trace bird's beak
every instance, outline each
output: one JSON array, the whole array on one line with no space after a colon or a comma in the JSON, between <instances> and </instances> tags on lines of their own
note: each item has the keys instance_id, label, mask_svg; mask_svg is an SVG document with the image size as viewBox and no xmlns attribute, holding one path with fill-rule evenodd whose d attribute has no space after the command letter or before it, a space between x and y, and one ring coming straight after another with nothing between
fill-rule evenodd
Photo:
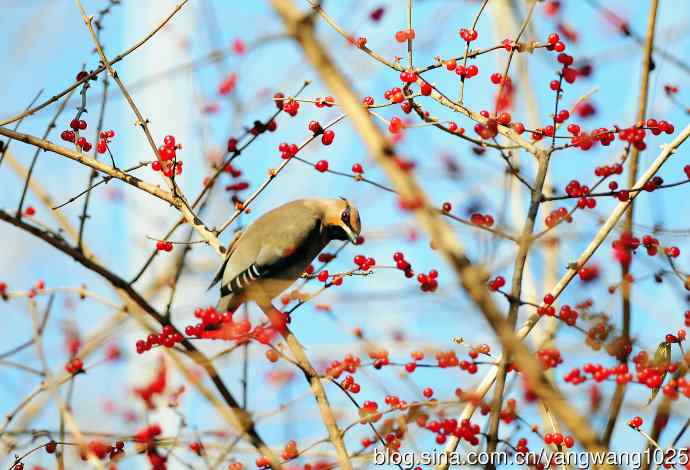
<instances>
[{"instance_id":1,"label":"bird's beak","mask_svg":"<svg viewBox=\"0 0 690 470\"><path fill-rule=\"evenodd\" d=\"M352 244L356 244L358 236L351 228L345 225L344 224L344 229L348 237Z\"/></svg>"}]
</instances>

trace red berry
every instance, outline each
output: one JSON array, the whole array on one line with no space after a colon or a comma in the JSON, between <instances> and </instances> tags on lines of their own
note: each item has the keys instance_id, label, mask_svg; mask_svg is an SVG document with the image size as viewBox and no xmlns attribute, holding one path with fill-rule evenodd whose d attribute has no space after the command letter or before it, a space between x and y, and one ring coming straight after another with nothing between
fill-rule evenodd
<instances>
[{"instance_id":1,"label":"red berry","mask_svg":"<svg viewBox=\"0 0 690 470\"><path fill-rule=\"evenodd\" d=\"M319 160L315 165L316 170L320 172L326 172L328 169L329 165L327 160Z\"/></svg>"},{"instance_id":2,"label":"red berry","mask_svg":"<svg viewBox=\"0 0 690 470\"><path fill-rule=\"evenodd\" d=\"M335 135L333 131L331 130L325 130L323 134L321 139L323 144L325 145L329 145L333 142Z\"/></svg>"}]
</instances>

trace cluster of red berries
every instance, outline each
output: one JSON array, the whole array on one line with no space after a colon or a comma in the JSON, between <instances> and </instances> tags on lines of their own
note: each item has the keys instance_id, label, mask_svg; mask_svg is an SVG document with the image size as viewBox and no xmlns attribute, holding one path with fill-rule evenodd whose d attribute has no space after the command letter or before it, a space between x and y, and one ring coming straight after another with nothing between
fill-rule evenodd
<instances>
[{"instance_id":1,"label":"cluster of red berries","mask_svg":"<svg viewBox=\"0 0 690 470\"><path fill-rule=\"evenodd\" d=\"M201 321L194 325L189 325L185 327L185 335L194 337L221 339L248 340L251 332L251 323L246 319L236 323L231 312L218 313L214 307L209 307L205 309L197 308L194 312L194 316Z\"/></svg>"},{"instance_id":2,"label":"cluster of red berries","mask_svg":"<svg viewBox=\"0 0 690 470\"><path fill-rule=\"evenodd\" d=\"M428 430L436 434L436 443L443 445L446 441L449 434L459 439L467 441L470 445L475 446L479 444L479 439L477 436L480 432L480 428L478 424L473 424L467 419L461 420L459 424L456 419L443 419L439 421L434 420L426 423L424 427Z\"/></svg>"},{"instance_id":3,"label":"cluster of red berries","mask_svg":"<svg viewBox=\"0 0 690 470\"><path fill-rule=\"evenodd\" d=\"M464 127L459 127L455 122L451 121L450 121L447 126L447 130L452 133L460 135L464 135L465 131Z\"/></svg>"},{"instance_id":4,"label":"cluster of red berries","mask_svg":"<svg viewBox=\"0 0 690 470\"><path fill-rule=\"evenodd\" d=\"M360 384L356 383L352 375L347 375L341 383L342 388L347 391L352 392L350 393L356 394L360 392L361 388Z\"/></svg>"},{"instance_id":5,"label":"cluster of red berries","mask_svg":"<svg viewBox=\"0 0 690 470\"><path fill-rule=\"evenodd\" d=\"M497 276L488 283L488 287L490 291L497 291L504 286L505 286L506 282L505 278L502 276Z\"/></svg>"},{"instance_id":6,"label":"cluster of red berries","mask_svg":"<svg viewBox=\"0 0 690 470\"><path fill-rule=\"evenodd\" d=\"M544 433L544 443L548 445L554 445L559 446L563 445L567 448L572 448L575 442L573 436L564 436L560 433Z\"/></svg>"},{"instance_id":7,"label":"cluster of red berries","mask_svg":"<svg viewBox=\"0 0 690 470\"><path fill-rule=\"evenodd\" d=\"M100 131L100 137L97 143L96 149L99 154L103 154L108 150L108 145L112 140L115 136L115 132L112 130Z\"/></svg>"},{"instance_id":8,"label":"cluster of red berries","mask_svg":"<svg viewBox=\"0 0 690 470\"><path fill-rule=\"evenodd\" d=\"M679 343L685 341L686 337L686 331L681 329L677 331L676 335L670 333L665 336L665 341L670 344Z\"/></svg>"},{"instance_id":9,"label":"cluster of red berries","mask_svg":"<svg viewBox=\"0 0 690 470\"><path fill-rule=\"evenodd\" d=\"M294 459L298 457L299 453L296 442L297 441L291 440L286 443L286 444L282 453L281 454L281 458L285 461Z\"/></svg>"},{"instance_id":10,"label":"cluster of red berries","mask_svg":"<svg viewBox=\"0 0 690 470\"><path fill-rule=\"evenodd\" d=\"M292 99L283 99L284 97L283 95L280 99L276 100L276 104L279 108L292 117L297 115L300 107L300 103L296 100ZM274 94L274 98L276 97Z\"/></svg>"},{"instance_id":11,"label":"cluster of red berries","mask_svg":"<svg viewBox=\"0 0 690 470\"><path fill-rule=\"evenodd\" d=\"M84 367L83 361L79 358L75 357L68 361L65 366L65 370L70 374L74 375L84 371L83 367Z\"/></svg>"},{"instance_id":12,"label":"cluster of red berries","mask_svg":"<svg viewBox=\"0 0 690 470\"><path fill-rule=\"evenodd\" d=\"M152 349L155 346L163 346L169 348L173 347L184 339L182 335L171 325L165 325L160 334L151 333L145 340L141 339L136 341L135 346L137 353L141 354Z\"/></svg>"},{"instance_id":13,"label":"cluster of red berries","mask_svg":"<svg viewBox=\"0 0 690 470\"><path fill-rule=\"evenodd\" d=\"M563 220L569 223L573 220L567 209L565 207L561 207L554 210L545 218L544 223L548 228L552 228Z\"/></svg>"},{"instance_id":14,"label":"cluster of red berries","mask_svg":"<svg viewBox=\"0 0 690 470\"><path fill-rule=\"evenodd\" d=\"M173 243L168 241L162 241L160 240L156 242L156 250L159 251L171 252L173 248Z\"/></svg>"},{"instance_id":15,"label":"cluster of red berries","mask_svg":"<svg viewBox=\"0 0 690 470\"><path fill-rule=\"evenodd\" d=\"M369 358L374 360L373 367L378 370L384 366L389 365L389 352L386 350L373 350L368 353Z\"/></svg>"},{"instance_id":16,"label":"cluster of red berries","mask_svg":"<svg viewBox=\"0 0 690 470\"><path fill-rule=\"evenodd\" d=\"M479 68L473 64L466 67L459 64L455 69L455 73L463 79L471 78L477 76L479 72Z\"/></svg>"},{"instance_id":17,"label":"cluster of red berries","mask_svg":"<svg viewBox=\"0 0 690 470\"><path fill-rule=\"evenodd\" d=\"M684 377L678 378L673 378L661 389L665 396L672 400L677 400L681 394L686 398L690 398L690 381Z\"/></svg>"},{"instance_id":18,"label":"cluster of red berries","mask_svg":"<svg viewBox=\"0 0 690 470\"><path fill-rule=\"evenodd\" d=\"M480 226L489 227L493 226L494 222L494 218L489 214L473 213L470 217L470 222L476 225Z\"/></svg>"},{"instance_id":19,"label":"cluster of red berries","mask_svg":"<svg viewBox=\"0 0 690 470\"><path fill-rule=\"evenodd\" d=\"M417 276L417 281L419 282L421 291L424 292L435 292L438 287L438 280L437 282L438 274L438 270L432 269L426 274L420 272Z\"/></svg>"},{"instance_id":20,"label":"cluster of red berries","mask_svg":"<svg viewBox=\"0 0 690 470\"><path fill-rule=\"evenodd\" d=\"M162 434L162 429L160 425L155 423L145 427L137 432L134 436L135 441L139 443L150 443Z\"/></svg>"},{"instance_id":21,"label":"cluster of red berries","mask_svg":"<svg viewBox=\"0 0 690 470\"><path fill-rule=\"evenodd\" d=\"M183 170L183 162L176 160L176 151L181 148L181 145L177 144L174 136L170 135L165 135L163 144L158 149L160 160L154 161L151 166L154 171L161 171L162 169L164 175L169 178L175 174L180 175Z\"/></svg>"},{"instance_id":22,"label":"cluster of red berries","mask_svg":"<svg viewBox=\"0 0 690 470\"><path fill-rule=\"evenodd\" d=\"M386 395L384 399L384 403L388 405L392 408L405 409L408 405L406 401L401 399L397 396L393 395Z\"/></svg>"},{"instance_id":23,"label":"cluster of red berries","mask_svg":"<svg viewBox=\"0 0 690 470\"><path fill-rule=\"evenodd\" d=\"M554 121L559 124L563 123L564 122L569 119L570 115L569 111L565 109L564 109L560 111L554 117Z\"/></svg>"},{"instance_id":24,"label":"cluster of red berries","mask_svg":"<svg viewBox=\"0 0 690 470\"><path fill-rule=\"evenodd\" d=\"M202 456L202 455L204 451L204 447L202 443L198 441L194 441L189 444L189 449L193 452L198 456Z\"/></svg>"},{"instance_id":25,"label":"cluster of red berries","mask_svg":"<svg viewBox=\"0 0 690 470\"><path fill-rule=\"evenodd\" d=\"M299 147L295 144L289 144L285 142L279 144L278 149L281 154L282 159L286 160L291 158L298 153Z\"/></svg>"},{"instance_id":26,"label":"cluster of red berries","mask_svg":"<svg viewBox=\"0 0 690 470\"><path fill-rule=\"evenodd\" d=\"M642 239L642 243L647 251L648 256L653 256L657 254L660 245L659 240L650 235L645 235Z\"/></svg>"},{"instance_id":27,"label":"cluster of red berries","mask_svg":"<svg viewBox=\"0 0 690 470\"><path fill-rule=\"evenodd\" d=\"M688 327L690 327L690 310L684 312L684 325Z\"/></svg>"},{"instance_id":28,"label":"cluster of red berries","mask_svg":"<svg viewBox=\"0 0 690 470\"><path fill-rule=\"evenodd\" d=\"M405 97L403 91L400 87L395 87L385 91L383 95L384 99L385 99L393 103L400 103L404 101ZM374 103L372 97L366 97L364 103L368 106L372 106ZM366 98L371 98L369 103Z\"/></svg>"},{"instance_id":29,"label":"cluster of red berries","mask_svg":"<svg viewBox=\"0 0 690 470\"><path fill-rule=\"evenodd\" d=\"M597 166L594 171L595 176L606 178L612 175L621 175L623 171L623 167L620 163L616 163L611 165ZM617 188L612 188L609 186L613 191Z\"/></svg>"},{"instance_id":30,"label":"cluster of red berries","mask_svg":"<svg viewBox=\"0 0 690 470\"><path fill-rule=\"evenodd\" d=\"M663 132L667 134L672 134L675 130L674 126L670 123L664 120L658 120L651 118L646 120L645 125L649 128L651 133L656 136L661 134Z\"/></svg>"},{"instance_id":31,"label":"cluster of red berries","mask_svg":"<svg viewBox=\"0 0 690 470\"><path fill-rule=\"evenodd\" d=\"M629 426L636 429L640 428L643 424L644 423L643 419L639 416L635 416L637 417L632 418L628 423Z\"/></svg>"},{"instance_id":32,"label":"cluster of red berries","mask_svg":"<svg viewBox=\"0 0 690 470\"><path fill-rule=\"evenodd\" d=\"M365 255L357 254L353 259L354 264L358 266L359 269L363 271L368 271L377 264L374 258L363 256Z\"/></svg>"},{"instance_id":33,"label":"cluster of red berries","mask_svg":"<svg viewBox=\"0 0 690 470\"><path fill-rule=\"evenodd\" d=\"M417 73L412 70L405 70L407 71L402 71L400 74L400 80L404 83L413 83L417 81Z\"/></svg>"},{"instance_id":34,"label":"cluster of red berries","mask_svg":"<svg viewBox=\"0 0 690 470\"><path fill-rule=\"evenodd\" d=\"M579 197L582 199L589 199L585 197L590 193L590 188L586 185L581 185L579 181L575 180L571 180L568 184L565 189L566 194L571 197Z\"/></svg>"},{"instance_id":35,"label":"cluster of red berries","mask_svg":"<svg viewBox=\"0 0 690 470\"><path fill-rule=\"evenodd\" d=\"M395 35L395 39L396 41L401 43L406 41L415 39L416 35L415 30L413 29L408 29L404 30L396 31Z\"/></svg>"},{"instance_id":36,"label":"cluster of red berries","mask_svg":"<svg viewBox=\"0 0 690 470\"><path fill-rule=\"evenodd\" d=\"M546 348L538 350L537 355L544 369L547 370L551 368L554 368L563 363L563 360L560 352L558 349Z\"/></svg>"},{"instance_id":37,"label":"cluster of red berries","mask_svg":"<svg viewBox=\"0 0 690 470\"><path fill-rule=\"evenodd\" d=\"M360 37L356 38L348 36L348 42L357 47L361 49L365 47L367 43L367 38L365 37Z\"/></svg>"},{"instance_id":38,"label":"cluster of red berries","mask_svg":"<svg viewBox=\"0 0 690 470\"><path fill-rule=\"evenodd\" d=\"M366 400L358 410L361 424L374 423L378 421L383 415L378 411L378 403L374 401Z\"/></svg>"},{"instance_id":39,"label":"cluster of red berries","mask_svg":"<svg viewBox=\"0 0 690 470\"><path fill-rule=\"evenodd\" d=\"M452 350L446 351L437 351L434 356L437 362L438 367L444 369L442 368L454 367L459 366L460 362L457 357L456 352Z\"/></svg>"},{"instance_id":40,"label":"cluster of red berries","mask_svg":"<svg viewBox=\"0 0 690 470\"><path fill-rule=\"evenodd\" d=\"M105 442L96 440L92 440L84 447L80 448L79 453L81 460L87 460L89 454L96 456L99 460L103 460L109 457L111 460L115 460L124 455L124 441L117 441L114 446Z\"/></svg>"},{"instance_id":41,"label":"cluster of red berries","mask_svg":"<svg viewBox=\"0 0 690 470\"><path fill-rule=\"evenodd\" d=\"M478 37L478 33L476 30L472 29L471 29L464 28L460 29L459 34L463 40L469 43L477 39Z\"/></svg>"},{"instance_id":42,"label":"cluster of red berries","mask_svg":"<svg viewBox=\"0 0 690 470\"><path fill-rule=\"evenodd\" d=\"M483 139L488 140L494 138L498 133L498 121L492 118L488 118L485 124L479 123L475 124L473 130L474 128L475 133Z\"/></svg>"},{"instance_id":43,"label":"cluster of red berries","mask_svg":"<svg viewBox=\"0 0 690 470\"><path fill-rule=\"evenodd\" d=\"M600 270L598 265L594 265L588 266L583 267L578 271L578 275L580 279L584 282L590 282L598 278L600 274Z\"/></svg>"},{"instance_id":44,"label":"cluster of red berries","mask_svg":"<svg viewBox=\"0 0 690 470\"><path fill-rule=\"evenodd\" d=\"M323 108L325 107L330 108L334 106L335 105L335 101L334 97L330 96L326 96L325 98L318 97L314 99L314 103L317 108Z\"/></svg>"},{"instance_id":45,"label":"cluster of red berries","mask_svg":"<svg viewBox=\"0 0 690 470\"><path fill-rule=\"evenodd\" d=\"M560 41L560 36L556 33L551 33L547 38L547 50L552 50L556 52L562 53L566 48L565 44Z\"/></svg>"},{"instance_id":46,"label":"cluster of red berries","mask_svg":"<svg viewBox=\"0 0 690 470\"><path fill-rule=\"evenodd\" d=\"M396 268L404 272L405 276L408 278L414 277L414 272L411 265L405 258L403 252L397 252L393 254L393 259L396 263Z\"/></svg>"},{"instance_id":47,"label":"cluster of red berries","mask_svg":"<svg viewBox=\"0 0 690 470\"><path fill-rule=\"evenodd\" d=\"M329 366L326 370L326 375L327 375L337 380L344 371L350 374L354 374L360 366L361 362L360 358L351 354L347 354L342 361L335 360L331 362Z\"/></svg>"}]
</instances>

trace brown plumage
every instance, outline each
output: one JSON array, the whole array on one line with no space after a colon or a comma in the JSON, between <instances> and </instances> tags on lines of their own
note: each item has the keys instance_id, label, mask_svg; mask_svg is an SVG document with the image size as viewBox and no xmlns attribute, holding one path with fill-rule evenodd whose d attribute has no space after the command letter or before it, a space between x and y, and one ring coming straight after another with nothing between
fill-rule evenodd
<instances>
[{"instance_id":1,"label":"brown plumage","mask_svg":"<svg viewBox=\"0 0 690 470\"><path fill-rule=\"evenodd\" d=\"M245 229L239 232L231 243L226 258L209 288L221 281L221 297L217 308L220 312L233 310L246 301L253 301L264 307L270 306L270 301L290 287L331 240L349 240L354 243L361 230L359 212L346 199L331 199L312 198L295 200L280 206L264 214Z\"/></svg>"}]
</instances>

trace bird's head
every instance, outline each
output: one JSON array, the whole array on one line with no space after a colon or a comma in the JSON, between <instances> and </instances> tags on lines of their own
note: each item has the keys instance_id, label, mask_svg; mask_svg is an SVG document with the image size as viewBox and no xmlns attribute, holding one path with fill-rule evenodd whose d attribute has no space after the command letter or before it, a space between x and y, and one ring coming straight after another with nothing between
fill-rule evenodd
<instances>
[{"instance_id":1,"label":"bird's head","mask_svg":"<svg viewBox=\"0 0 690 470\"><path fill-rule=\"evenodd\" d=\"M361 224L358 210L347 199L342 198L338 199L330 200L324 205L323 221L329 238L333 240L348 240L355 244L361 230Z\"/></svg>"}]
</instances>

